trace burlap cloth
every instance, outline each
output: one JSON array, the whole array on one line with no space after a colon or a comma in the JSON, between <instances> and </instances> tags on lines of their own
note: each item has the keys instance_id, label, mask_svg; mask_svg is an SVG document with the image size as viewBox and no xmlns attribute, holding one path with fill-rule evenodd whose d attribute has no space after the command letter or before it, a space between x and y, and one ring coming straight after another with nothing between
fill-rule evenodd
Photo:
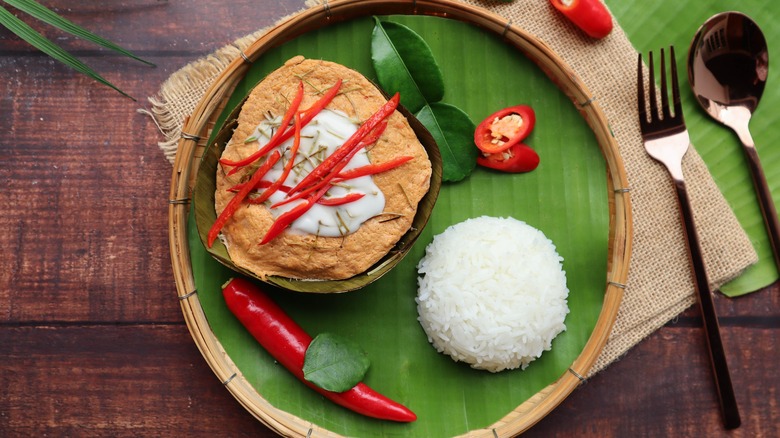
<instances>
[{"instance_id":1,"label":"burlap cloth","mask_svg":"<svg viewBox=\"0 0 780 438\"><path fill-rule=\"evenodd\" d=\"M609 36L598 41L587 38L554 10L547 0L520 0L509 3L462 0L466 3L488 9L544 41L572 67L597 99L605 113L620 147L629 180L634 221L633 251L629 269L629 278L617 319L607 344L591 371L591 375L603 369L643 339L694 303L693 287L675 196L666 170L647 155L643 147L637 122L635 73L637 53L618 24ZM695 150L690 150L684 160L684 168L711 285L714 290L757 261L757 256L748 238L712 179L705 165ZM176 72L164 83L156 96L149 99L151 106L149 112L166 139L158 144L167 158L173 162L183 122L216 76L265 30L259 30ZM324 0L308 0L305 5L314 8ZM666 43L659 37L659 46Z\"/></svg>"}]
</instances>

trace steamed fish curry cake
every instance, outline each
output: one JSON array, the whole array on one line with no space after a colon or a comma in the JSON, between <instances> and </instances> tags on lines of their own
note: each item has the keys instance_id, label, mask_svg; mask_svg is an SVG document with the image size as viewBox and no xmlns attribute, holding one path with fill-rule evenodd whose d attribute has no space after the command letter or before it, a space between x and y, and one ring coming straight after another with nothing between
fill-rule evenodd
<instances>
[{"instance_id":1,"label":"steamed fish curry cake","mask_svg":"<svg viewBox=\"0 0 780 438\"><path fill-rule=\"evenodd\" d=\"M209 246L218 238L225 244L234 263L264 278L271 275L305 279L345 279L365 271L384 256L410 228L419 202L429 189L431 165L425 150L404 116L397 111L398 95L388 101L377 88L359 73L335 63L295 57L263 79L252 91L241 109L237 127L221 158L218 166L215 205L218 218L209 233Z\"/></svg>"}]
</instances>

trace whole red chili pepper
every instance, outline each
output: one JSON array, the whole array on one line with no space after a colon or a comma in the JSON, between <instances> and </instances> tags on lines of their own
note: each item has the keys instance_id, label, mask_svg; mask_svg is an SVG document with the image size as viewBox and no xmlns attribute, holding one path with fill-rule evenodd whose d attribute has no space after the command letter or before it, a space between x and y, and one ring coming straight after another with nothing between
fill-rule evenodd
<instances>
[{"instance_id":1,"label":"whole red chili pepper","mask_svg":"<svg viewBox=\"0 0 780 438\"><path fill-rule=\"evenodd\" d=\"M567 4L560 0L550 0L553 6L574 24L591 37L599 39L608 35L611 31L613 27L612 18L605 6L600 0L570 0Z\"/></svg>"},{"instance_id":2,"label":"whole red chili pepper","mask_svg":"<svg viewBox=\"0 0 780 438\"><path fill-rule=\"evenodd\" d=\"M313 339L299 326L275 303L254 284L242 278L234 278L223 287L223 295L228 308L256 340L280 363L302 382L335 403L369 417L400 422L416 421L416 415L406 407L380 394L361 382L348 391L338 393L325 390L305 380L303 373L303 367L306 350Z\"/></svg>"},{"instance_id":3,"label":"whole red chili pepper","mask_svg":"<svg viewBox=\"0 0 780 438\"><path fill-rule=\"evenodd\" d=\"M509 173L519 173L532 171L537 167L540 161L538 154L530 147L522 143L519 143L514 145L506 151L495 154L491 154L487 156L481 155L477 156L477 163L482 166Z\"/></svg>"}]
</instances>

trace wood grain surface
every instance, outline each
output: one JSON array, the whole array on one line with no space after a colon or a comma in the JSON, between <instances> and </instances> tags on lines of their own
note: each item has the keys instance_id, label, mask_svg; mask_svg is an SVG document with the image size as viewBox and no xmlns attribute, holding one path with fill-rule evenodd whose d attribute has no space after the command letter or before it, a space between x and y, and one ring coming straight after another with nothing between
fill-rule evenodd
<instances>
[{"instance_id":1,"label":"wood grain surface","mask_svg":"<svg viewBox=\"0 0 780 438\"><path fill-rule=\"evenodd\" d=\"M129 100L37 52L2 28L0 37L0 261L0 436L275 436L232 398L208 367L195 346L184 323L173 283L168 244L167 203L171 167L155 145L162 139L151 119L136 112L171 73L193 60L304 6L302 0L221 2L216 0L178 1L142 0L91 2L43 1L67 18L137 52L158 65L149 68L32 22L33 26L75 54L139 101ZM528 436L626 437L631 436L780 436L780 352L780 286L775 285L733 301L717 294L716 304L744 425L731 433L722 429L698 312L695 306L648 338L617 362L576 390L562 405L528 432Z\"/></svg>"}]
</instances>

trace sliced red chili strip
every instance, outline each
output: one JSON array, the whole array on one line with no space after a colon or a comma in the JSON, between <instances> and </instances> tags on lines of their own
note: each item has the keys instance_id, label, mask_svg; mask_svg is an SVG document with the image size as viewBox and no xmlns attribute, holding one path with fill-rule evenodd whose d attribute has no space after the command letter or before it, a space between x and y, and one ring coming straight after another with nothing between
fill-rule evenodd
<instances>
[{"instance_id":1,"label":"sliced red chili strip","mask_svg":"<svg viewBox=\"0 0 780 438\"><path fill-rule=\"evenodd\" d=\"M266 145L253 154L246 158L238 161L232 161L224 159L220 159L220 164L231 166L236 166L226 175L230 176L246 165L265 155L268 152L282 142L280 140L295 113L297 112L303 97L303 90L304 92L303 82L300 81L296 94L290 106L283 117L279 127Z\"/></svg>"},{"instance_id":2,"label":"sliced red chili strip","mask_svg":"<svg viewBox=\"0 0 780 438\"><path fill-rule=\"evenodd\" d=\"M301 112L304 114L301 120L301 127L305 126L335 98L341 88L342 80L338 79L336 83L317 101L311 107ZM248 157L238 161L220 160L221 164L240 167L247 165L268 153L271 150L290 138L294 133L294 129L285 129L277 138L275 143L269 142L262 148ZM231 172L235 172L234 168Z\"/></svg>"},{"instance_id":3,"label":"sliced red chili strip","mask_svg":"<svg viewBox=\"0 0 780 438\"><path fill-rule=\"evenodd\" d=\"M301 131L300 114L295 114L294 129L295 131L293 144L290 149L290 157L283 170L282 175L267 188L260 196L253 200L252 202L261 203L268 199L273 193L275 193L287 178L292 168L299 149L301 138Z\"/></svg>"},{"instance_id":4,"label":"sliced red chili strip","mask_svg":"<svg viewBox=\"0 0 780 438\"><path fill-rule=\"evenodd\" d=\"M261 180L262 178L273 166L281 157L280 151L275 151L255 172L247 183L243 185L238 193L230 200L225 208L220 214L210 229L207 236L207 243L209 248L211 248L219 233L229 219L236 211L242 202Z\"/></svg>"},{"instance_id":5,"label":"sliced red chili strip","mask_svg":"<svg viewBox=\"0 0 780 438\"><path fill-rule=\"evenodd\" d=\"M227 189L226 191L228 191L236 193L241 190L242 187L248 183L246 182L241 182ZM272 182L264 180L262 180L254 187L257 188L266 188L270 186Z\"/></svg>"},{"instance_id":6,"label":"sliced red chili strip","mask_svg":"<svg viewBox=\"0 0 780 438\"><path fill-rule=\"evenodd\" d=\"M338 79L336 82L322 97L306 110L301 111L303 115L301 119L302 123L302 126L305 126L331 102L338 94L341 88L342 83L342 79Z\"/></svg>"},{"instance_id":7,"label":"sliced red chili strip","mask_svg":"<svg viewBox=\"0 0 780 438\"><path fill-rule=\"evenodd\" d=\"M401 165L413 159L413 156L402 156L390 160L386 162L374 164L374 163L367 165L340 172L335 178L334 181L342 181L375 174L384 172L400 166Z\"/></svg>"},{"instance_id":8,"label":"sliced red chili strip","mask_svg":"<svg viewBox=\"0 0 780 438\"><path fill-rule=\"evenodd\" d=\"M344 205L349 203L354 202L364 197L366 195L363 193L354 192L346 194L345 196L335 198L323 198L318 201L318 204L325 206L337 206Z\"/></svg>"},{"instance_id":9,"label":"sliced red chili strip","mask_svg":"<svg viewBox=\"0 0 780 438\"><path fill-rule=\"evenodd\" d=\"M271 205L270 208L276 208L304 198L309 195L325 186L329 186L329 182L324 180L303 190L293 194L282 200L276 203ZM292 189L287 193L291 193Z\"/></svg>"},{"instance_id":10,"label":"sliced red chili strip","mask_svg":"<svg viewBox=\"0 0 780 438\"><path fill-rule=\"evenodd\" d=\"M319 188L313 195L308 198L312 203L315 203L319 201L327 192L332 186L331 187L330 183Z\"/></svg>"},{"instance_id":11,"label":"sliced red chili strip","mask_svg":"<svg viewBox=\"0 0 780 438\"><path fill-rule=\"evenodd\" d=\"M307 196L312 193L324 187L329 187L336 176L346 165L364 146L356 148L340 162L324 177L310 186L305 188L298 192L293 192L294 189L290 189L288 193L288 197L272 205L271 208L275 208L289 203Z\"/></svg>"},{"instance_id":12,"label":"sliced red chili strip","mask_svg":"<svg viewBox=\"0 0 780 438\"><path fill-rule=\"evenodd\" d=\"M272 240L280 234L293 222L307 212L310 209L312 202L306 199L301 202L290 210L278 216L271 226L260 243L260 245L264 245Z\"/></svg>"},{"instance_id":13,"label":"sliced red chili strip","mask_svg":"<svg viewBox=\"0 0 780 438\"><path fill-rule=\"evenodd\" d=\"M387 120L385 119L380 122L370 133L365 136L361 142L362 147L367 147L374 143L376 143L384 132L387 126Z\"/></svg>"},{"instance_id":14,"label":"sliced red chili strip","mask_svg":"<svg viewBox=\"0 0 780 438\"><path fill-rule=\"evenodd\" d=\"M350 154L345 157L337 167L330 172L330 175L333 179L359 151L368 146L378 141L387 126L386 120L383 120L370 132ZM330 184L331 178L324 178L313 185L293 194L293 189L289 189L287 198L272 205L271 208L276 208L296 200L300 199L325 186Z\"/></svg>"},{"instance_id":15,"label":"sliced red chili strip","mask_svg":"<svg viewBox=\"0 0 780 438\"><path fill-rule=\"evenodd\" d=\"M360 146L351 151L342 161L338 162L334 168L324 177L310 186L298 192L294 193L292 188L288 193L288 197L281 201L271 206L273 208L290 202L294 200L302 198L325 187L330 187L331 183L335 177L364 146Z\"/></svg>"},{"instance_id":16,"label":"sliced red chili strip","mask_svg":"<svg viewBox=\"0 0 780 438\"><path fill-rule=\"evenodd\" d=\"M406 407L380 394L361 382L350 390L340 393L325 390L307 381L303 374L303 366L306 352L313 338L307 333L255 284L243 278L234 278L223 287L223 295L227 307L247 330L269 354L303 383L338 405L373 418L402 422L416 421L416 415Z\"/></svg>"},{"instance_id":17,"label":"sliced red chili strip","mask_svg":"<svg viewBox=\"0 0 780 438\"><path fill-rule=\"evenodd\" d=\"M335 167L352 153L353 154L363 145L362 140L382 121L391 115L395 110L399 101L399 94L397 93L375 113L364 122L350 138L299 182L292 190L291 193L295 193L329 174Z\"/></svg>"},{"instance_id":18,"label":"sliced red chili strip","mask_svg":"<svg viewBox=\"0 0 780 438\"><path fill-rule=\"evenodd\" d=\"M267 180L261 180L255 187L255 189L264 189L270 187L273 183ZM232 192L237 193L246 183L240 183L226 190ZM292 188L285 185L281 185L278 189L279 191L288 192Z\"/></svg>"},{"instance_id":19,"label":"sliced red chili strip","mask_svg":"<svg viewBox=\"0 0 780 438\"><path fill-rule=\"evenodd\" d=\"M239 183L227 189L226 191L228 191L236 193L241 190L241 189L245 184L246 186L246 182L241 182L243 183Z\"/></svg>"},{"instance_id":20,"label":"sliced red chili strip","mask_svg":"<svg viewBox=\"0 0 780 438\"><path fill-rule=\"evenodd\" d=\"M245 201L249 204L254 204L252 205L261 204L266 200L258 201L259 197L248 196ZM258 189L263 188L269 188L272 183L266 180L262 180L256 188ZM280 185L278 190L286 193L290 191L290 187L285 185Z\"/></svg>"},{"instance_id":21,"label":"sliced red chili strip","mask_svg":"<svg viewBox=\"0 0 780 438\"><path fill-rule=\"evenodd\" d=\"M329 185L321 188L311 196L288 211L279 216L273 223L260 243L260 245L264 245L272 240L280 234L290 225L304 214L326 193L330 187Z\"/></svg>"}]
</instances>

